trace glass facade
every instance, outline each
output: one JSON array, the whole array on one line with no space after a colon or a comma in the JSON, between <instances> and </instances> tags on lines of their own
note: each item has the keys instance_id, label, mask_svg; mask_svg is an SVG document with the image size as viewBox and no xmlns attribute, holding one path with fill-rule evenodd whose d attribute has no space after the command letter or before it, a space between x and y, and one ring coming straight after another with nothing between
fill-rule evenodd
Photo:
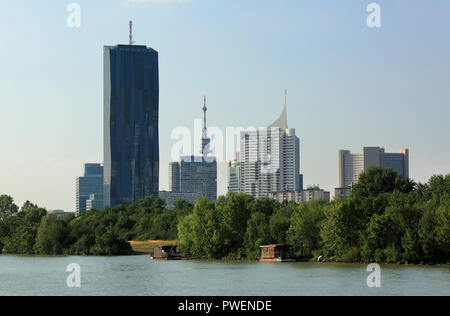
<instances>
[{"instance_id":1,"label":"glass facade","mask_svg":"<svg viewBox=\"0 0 450 316\"><path fill-rule=\"evenodd\" d=\"M76 214L80 215L84 214L87 210L87 202L90 198L91 195L103 195L103 168L102 164L94 164L90 163L84 165L84 176L76 178ZM102 209L102 207L98 209Z\"/></svg>"},{"instance_id":2,"label":"glass facade","mask_svg":"<svg viewBox=\"0 0 450 316\"><path fill-rule=\"evenodd\" d=\"M86 202L86 211L89 211L93 209L98 210L103 210L104 204L103 194L91 194Z\"/></svg>"},{"instance_id":3,"label":"glass facade","mask_svg":"<svg viewBox=\"0 0 450 316\"><path fill-rule=\"evenodd\" d=\"M198 193L201 197L205 197L214 202L217 200L217 164L216 159L212 157L192 156L181 156L181 162L177 162L170 164L171 184L171 188L173 192L186 193Z\"/></svg>"},{"instance_id":4,"label":"glass facade","mask_svg":"<svg viewBox=\"0 0 450 316\"><path fill-rule=\"evenodd\" d=\"M119 204L127 204L134 203L147 196L153 195L157 197L159 189L159 134L158 129L159 107L159 84L158 53L154 50L145 46L129 45L119 45L114 47L108 46L104 48L104 198L105 206L113 207Z\"/></svg>"}]
</instances>

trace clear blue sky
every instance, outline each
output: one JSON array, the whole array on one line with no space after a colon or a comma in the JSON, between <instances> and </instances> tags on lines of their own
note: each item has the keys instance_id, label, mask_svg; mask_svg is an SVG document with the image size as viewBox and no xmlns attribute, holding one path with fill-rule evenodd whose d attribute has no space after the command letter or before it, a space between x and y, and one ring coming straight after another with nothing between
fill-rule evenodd
<instances>
[{"instance_id":1,"label":"clear blue sky","mask_svg":"<svg viewBox=\"0 0 450 316\"><path fill-rule=\"evenodd\" d=\"M124 0L32 1L19 0L0 3L0 193L11 194L19 205L27 199L51 209L73 210L75 206L75 178L81 174L83 162L100 162L103 158L103 78L102 46L128 42L128 20L135 21L135 42L153 47L160 52L160 111L161 189L167 188L167 173L171 146L175 143L170 138L171 130L179 125L193 128L193 119L201 118L202 95L209 96L209 124L223 128L230 126L264 126L273 122L281 112L285 87L289 92L289 125L296 129L301 141L301 168L307 184L319 184L329 191L338 184L337 153L340 148L359 152L363 146L383 146L389 151L410 148L410 175L415 180L426 181L432 174L450 172L450 1L394 0L377 1L382 7L382 29L371 29L366 26L366 6L373 1L355 0L183 0L128 1ZM68 28L66 7L71 1L81 4L81 28ZM219 176L219 192L223 193L226 186L226 169L222 167Z\"/></svg>"}]
</instances>

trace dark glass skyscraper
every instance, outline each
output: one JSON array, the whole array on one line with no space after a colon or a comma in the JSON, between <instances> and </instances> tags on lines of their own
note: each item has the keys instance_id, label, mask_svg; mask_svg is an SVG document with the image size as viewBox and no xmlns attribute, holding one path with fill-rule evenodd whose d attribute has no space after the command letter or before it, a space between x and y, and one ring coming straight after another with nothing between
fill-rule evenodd
<instances>
[{"instance_id":1,"label":"dark glass skyscraper","mask_svg":"<svg viewBox=\"0 0 450 316\"><path fill-rule=\"evenodd\" d=\"M81 177L77 177L76 182L76 211L77 215L82 215L88 210L87 206L87 202L93 194L97 199L103 199L103 167L101 164L93 163L88 163L84 165L84 175ZM99 209L103 209L103 205L97 208Z\"/></svg>"},{"instance_id":2,"label":"dark glass skyscraper","mask_svg":"<svg viewBox=\"0 0 450 316\"><path fill-rule=\"evenodd\" d=\"M159 134L158 129L159 107L159 85L158 52L145 46L131 45L119 45L112 47L107 45L104 49L104 194L105 206L111 206L134 203L147 196L152 195L157 196L159 189Z\"/></svg>"}]
</instances>

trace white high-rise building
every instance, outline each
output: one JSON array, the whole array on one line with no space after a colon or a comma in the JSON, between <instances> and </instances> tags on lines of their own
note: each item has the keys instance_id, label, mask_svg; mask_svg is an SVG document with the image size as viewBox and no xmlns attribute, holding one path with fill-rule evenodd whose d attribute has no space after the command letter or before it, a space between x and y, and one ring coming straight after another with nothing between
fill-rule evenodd
<instances>
[{"instance_id":1,"label":"white high-rise building","mask_svg":"<svg viewBox=\"0 0 450 316\"><path fill-rule=\"evenodd\" d=\"M287 103L285 102L283 113L277 121L268 127L253 131L241 132L240 175L240 192L248 194L258 198L267 196L272 192L277 192L285 190L290 191L296 191L301 189L300 164L300 140L295 134L295 129L289 129L287 122Z\"/></svg>"}]
</instances>

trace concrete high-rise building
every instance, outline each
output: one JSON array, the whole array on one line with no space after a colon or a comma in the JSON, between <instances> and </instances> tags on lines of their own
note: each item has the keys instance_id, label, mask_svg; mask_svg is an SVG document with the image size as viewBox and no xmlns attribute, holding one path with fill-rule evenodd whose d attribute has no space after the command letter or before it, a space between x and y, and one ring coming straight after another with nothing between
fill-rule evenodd
<instances>
[{"instance_id":1,"label":"concrete high-rise building","mask_svg":"<svg viewBox=\"0 0 450 316\"><path fill-rule=\"evenodd\" d=\"M150 195L157 196L159 191L159 134L158 129L159 107L159 89L158 52L145 46L132 45L132 40L129 45L105 46L104 51L104 190L105 205L113 207L119 204L127 204L134 203Z\"/></svg>"},{"instance_id":2,"label":"concrete high-rise building","mask_svg":"<svg viewBox=\"0 0 450 316\"><path fill-rule=\"evenodd\" d=\"M352 153L348 150L340 150L338 155L339 171L339 187L335 189L335 195L345 196L349 194L348 188L351 188L358 180L361 173L367 171L371 166L391 168L406 179L409 178L409 150L405 149L399 150L398 153L386 153L384 148L376 147L364 147L361 153Z\"/></svg>"},{"instance_id":3,"label":"concrete high-rise building","mask_svg":"<svg viewBox=\"0 0 450 316\"><path fill-rule=\"evenodd\" d=\"M103 165L96 163L89 163L84 165L84 176L76 178L76 212L77 216L84 214L87 210L87 202L92 194L97 195L103 195ZM101 208L103 210L103 204Z\"/></svg>"},{"instance_id":4,"label":"concrete high-rise building","mask_svg":"<svg viewBox=\"0 0 450 316\"><path fill-rule=\"evenodd\" d=\"M241 133L240 174L240 192L248 194L258 198L268 196L270 192L289 191L297 191L301 189L300 162L300 140L295 134L295 129L289 129L287 122L287 103L285 99L284 111L278 120L267 128L260 129L255 131L247 131Z\"/></svg>"},{"instance_id":5,"label":"concrete high-rise building","mask_svg":"<svg viewBox=\"0 0 450 316\"><path fill-rule=\"evenodd\" d=\"M217 197L217 162L215 157L209 156L210 152L210 139L207 134L206 115L207 110L205 97L203 110L204 114L204 123L201 143L202 147L200 151L202 155L200 156L187 156L181 157L181 161L171 163L169 166L169 186L171 192L186 193L198 193L201 197L205 197L212 201L216 201Z\"/></svg>"}]
</instances>

